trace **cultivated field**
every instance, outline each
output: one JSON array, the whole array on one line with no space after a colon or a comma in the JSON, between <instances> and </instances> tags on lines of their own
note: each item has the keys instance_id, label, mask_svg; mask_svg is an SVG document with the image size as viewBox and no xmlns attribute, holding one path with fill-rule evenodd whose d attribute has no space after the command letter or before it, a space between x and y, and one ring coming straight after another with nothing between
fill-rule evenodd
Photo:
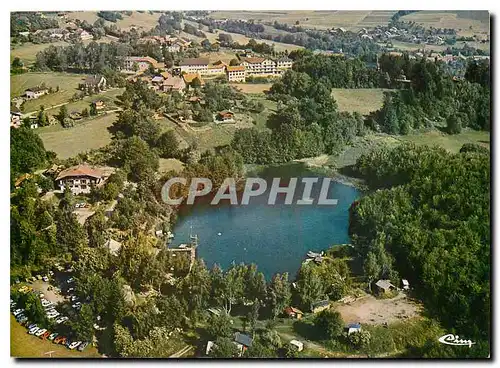
<instances>
[{"instance_id":1,"label":"cultivated field","mask_svg":"<svg viewBox=\"0 0 500 368\"><path fill-rule=\"evenodd\" d=\"M115 23L107 21L106 22L107 25L115 24L119 29L128 30L132 27L138 28L142 30L149 30L157 25L161 13L155 13L151 14L147 11L141 13L133 10L132 15L128 16L122 13L123 19L119 20ZM68 19L76 19L85 20L92 24L99 18L96 11L79 11L75 12L68 13Z\"/></svg>"},{"instance_id":2,"label":"cultivated field","mask_svg":"<svg viewBox=\"0 0 500 368\"><path fill-rule=\"evenodd\" d=\"M70 102L66 104L67 109L69 113L76 111L81 112L85 108L90 109L90 104L94 101L99 99L104 101L105 105L105 110L113 110L117 108L116 102L118 96L122 95L125 89L123 88L118 88L114 89L109 89L98 94L93 95L84 97L83 99L75 102ZM52 115L58 115L60 107L56 107L48 109L46 106L46 112Z\"/></svg>"},{"instance_id":3,"label":"cultivated field","mask_svg":"<svg viewBox=\"0 0 500 368\"><path fill-rule=\"evenodd\" d=\"M368 114L381 108L383 103L384 93L384 89L373 88L375 89L332 89L332 96L337 102L338 107L340 111L357 112L364 114Z\"/></svg>"},{"instance_id":4,"label":"cultivated field","mask_svg":"<svg viewBox=\"0 0 500 368\"><path fill-rule=\"evenodd\" d=\"M11 357L31 358L75 358L100 357L100 355L95 348L90 345L82 352L71 350L63 346L54 344L54 343L48 340L43 340L37 337L28 334L26 328L19 324L11 314L10 319L10 353ZM44 354L48 352L52 354Z\"/></svg>"},{"instance_id":5,"label":"cultivated field","mask_svg":"<svg viewBox=\"0 0 500 368\"><path fill-rule=\"evenodd\" d=\"M432 27L437 28L452 28L457 30L459 35L467 36L478 35L487 35L489 32L489 13L486 11L420 11L418 12L409 14L402 17L401 19L405 21L413 21L423 25L428 28Z\"/></svg>"},{"instance_id":6,"label":"cultivated field","mask_svg":"<svg viewBox=\"0 0 500 368\"><path fill-rule=\"evenodd\" d=\"M388 21L395 11L217 11L210 14L210 17L217 19L223 19L227 18L236 19L251 19L262 22L272 22L277 21L281 23L286 23L290 25L295 25L298 21L300 25L320 29L325 29L335 27L343 27L350 30L358 30L362 28L374 27L378 25L387 25Z\"/></svg>"},{"instance_id":7,"label":"cultivated field","mask_svg":"<svg viewBox=\"0 0 500 368\"><path fill-rule=\"evenodd\" d=\"M92 149L97 149L103 147L111 142L111 135L107 128L111 126L116 119L116 113L110 113L91 120L76 124L74 128L65 129L58 125L40 128L36 130L43 142L46 149L55 152L59 158L64 159L76 156L77 154L85 152Z\"/></svg>"}]
</instances>

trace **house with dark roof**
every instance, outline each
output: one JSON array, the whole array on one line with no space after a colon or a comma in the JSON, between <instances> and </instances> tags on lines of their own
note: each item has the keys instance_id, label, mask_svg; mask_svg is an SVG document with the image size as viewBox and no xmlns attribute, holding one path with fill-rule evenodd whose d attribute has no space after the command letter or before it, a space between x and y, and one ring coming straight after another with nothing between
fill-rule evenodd
<instances>
[{"instance_id":1,"label":"house with dark roof","mask_svg":"<svg viewBox=\"0 0 500 368\"><path fill-rule=\"evenodd\" d=\"M79 84L79 88L83 90L86 89L90 88L95 89L96 87L102 90L106 89L107 81L105 77L101 75L93 75L87 76L83 82Z\"/></svg>"},{"instance_id":2,"label":"house with dark roof","mask_svg":"<svg viewBox=\"0 0 500 368\"><path fill-rule=\"evenodd\" d=\"M246 350L252 346L253 340L251 337L245 334L238 332L236 332L234 336L234 341L235 345L239 348L240 354L241 356Z\"/></svg>"},{"instance_id":3,"label":"house with dark roof","mask_svg":"<svg viewBox=\"0 0 500 368\"><path fill-rule=\"evenodd\" d=\"M217 122L224 123L234 122L234 113L228 110L218 112L216 118Z\"/></svg>"},{"instance_id":4,"label":"house with dark roof","mask_svg":"<svg viewBox=\"0 0 500 368\"><path fill-rule=\"evenodd\" d=\"M101 185L104 181L103 173L98 169L84 164L80 165L74 166L60 172L55 179L57 187L59 187L61 191L64 191L66 184L73 193L74 194L82 194L80 193L88 194L91 190L91 186L96 185Z\"/></svg>"}]
</instances>

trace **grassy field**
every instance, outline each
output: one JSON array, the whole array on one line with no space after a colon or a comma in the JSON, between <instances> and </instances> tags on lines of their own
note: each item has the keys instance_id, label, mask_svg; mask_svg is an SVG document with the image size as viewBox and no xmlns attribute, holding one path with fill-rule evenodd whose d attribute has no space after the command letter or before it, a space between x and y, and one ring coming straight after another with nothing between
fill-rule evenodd
<instances>
[{"instance_id":1,"label":"grassy field","mask_svg":"<svg viewBox=\"0 0 500 368\"><path fill-rule=\"evenodd\" d=\"M49 354L43 354L47 352L52 352L51 354L53 358L73 358L100 357L100 355L94 347L88 346L84 352L72 351L67 348L60 345L57 345L47 340L44 341L37 337L28 334L26 328L17 323L14 317L11 314L10 319L10 353L11 357L30 358L49 358Z\"/></svg>"},{"instance_id":2,"label":"grassy field","mask_svg":"<svg viewBox=\"0 0 500 368\"><path fill-rule=\"evenodd\" d=\"M92 149L98 149L110 143L111 139L111 135L107 129L116 119L116 113L109 113L109 114L77 124L74 128L65 129L58 125L40 128L36 130L43 142L46 149L56 152L59 158L64 159L75 156L79 153L85 152Z\"/></svg>"},{"instance_id":3,"label":"grassy field","mask_svg":"<svg viewBox=\"0 0 500 368\"><path fill-rule=\"evenodd\" d=\"M297 21L303 26L320 29L325 29L335 27L342 27L352 30L357 30L364 27L373 27L379 25L387 25L388 21L395 11L304 11L217 11L210 14L210 17L217 19L231 18L232 19L252 19L258 21L277 21L281 23L286 23L290 25L295 25Z\"/></svg>"},{"instance_id":4,"label":"grassy field","mask_svg":"<svg viewBox=\"0 0 500 368\"><path fill-rule=\"evenodd\" d=\"M34 87L44 82L47 87L51 87L55 90L58 85L59 87L59 92L55 92L51 94L43 96L37 99L28 101L24 104L24 112L29 112L38 110L41 105L48 107L66 102L74 95L78 88L78 84L82 81L85 75L64 73L23 73L25 74L13 75L10 77L11 97L17 96L21 96L27 88Z\"/></svg>"},{"instance_id":5,"label":"grassy field","mask_svg":"<svg viewBox=\"0 0 500 368\"><path fill-rule=\"evenodd\" d=\"M181 172L182 171L184 167L184 163L181 161L177 159L168 159L160 158L159 161L159 170L157 170L161 173L165 173L172 170L177 172Z\"/></svg>"},{"instance_id":6,"label":"grassy field","mask_svg":"<svg viewBox=\"0 0 500 368\"><path fill-rule=\"evenodd\" d=\"M36 54L41 51L52 45L55 46L65 46L70 45L63 41L57 41L59 42L41 44L25 43L21 45L11 45L10 59L11 63L15 57L19 57L23 61L26 66L28 66L36 61Z\"/></svg>"},{"instance_id":7,"label":"grassy field","mask_svg":"<svg viewBox=\"0 0 500 368\"><path fill-rule=\"evenodd\" d=\"M124 92L125 88L117 88L115 89L111 89L95 95L85 97L81 100L75 102L71 102L66 105L68 112L76 111L81 112L85 108L90 108L91 102L98 99L102 99L105 104L105 109L109 110L117 108L116 102L116 98ZM60 107L56 107L48 110L46 107L46 112L52 115L58 115Z\"/></svg>"},{"instance_id":8,"label":"grassy field","mask_svg":"<svg viewBox=\"0 0 500 368\"><path fill-rule=\"evenodd\" d=\"M442 147L451 152L458 152L464 143L474 143L482 145L490 149L490 133L485 131L477 131L469 130L455 135L450 135L437 131L433 131L425 133L413 134L402 136L398 136L397 139L404 141L409 141L419 145L427 145L431 146L436 145Z\"/></svg>"},{"instance_id":9,"label":"grassy field","mask_svg":"<svg viewBox=\"0 0 500 368\"><path fill-rule=\"evenodd\" d=\"M117 27L124 30L128 30L132 27L136 27L142 30L149 30L154 27L158 24L158 20L161 14L159 13L155 13L151 14L146 11L142 13L133 10L132 15L128 16L122 13L123 19L119 20L115 23L107 21L106 22L107 25L116 24ZM68 19L76 19L85 20L92 24L99 18L96 11L79 11L68 13Z\"/></svg>"},{"instance_id":10,"label":"grassy field","mask_svg":"<svg viewBox=\"0 0 500 368\"><path fill-rule=\"evenodd\" d=\"M485 35L489 33L489 15L487 11L420 11L418 12L409 14L401 17L402 20L407 21L413 21L423 25L428 28L432 27L439 28L451 28L456 29L459 35L467 36L478 35Z\"/></svg>"},{"instance_id":11,"label":"grassy field","mask_svg":"<svg viewBox=\"0 0 500 368\"><path fill-rule=\"evenodd\" d=\"M375 111L381 108L383 103L383 96L384 89L332 89L332 95L337 102L340 111L357 112L363 114L367 114L373 111Z\"/></svg>"}]
</instances>

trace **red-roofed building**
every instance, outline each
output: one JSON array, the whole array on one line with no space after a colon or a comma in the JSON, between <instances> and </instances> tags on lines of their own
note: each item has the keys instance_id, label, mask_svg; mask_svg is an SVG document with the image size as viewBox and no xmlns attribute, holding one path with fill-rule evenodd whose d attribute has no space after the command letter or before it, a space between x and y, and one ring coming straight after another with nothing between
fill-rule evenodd
<instances>
[{"instance_id":1,"label":"red-roofed building","mask_svg":"<svg viewBox=\"0 0 500 368\"><path fill-rule=\"evenodd\" d=\"M103 181L103 173L98 169L83 164L77 166L71 167L60 172L55 180L58 187L63 191L64 191L66 185L68 185L73 194L90 193L91 187L93 185L100 185Z\"/></svg>"}]
</instances>

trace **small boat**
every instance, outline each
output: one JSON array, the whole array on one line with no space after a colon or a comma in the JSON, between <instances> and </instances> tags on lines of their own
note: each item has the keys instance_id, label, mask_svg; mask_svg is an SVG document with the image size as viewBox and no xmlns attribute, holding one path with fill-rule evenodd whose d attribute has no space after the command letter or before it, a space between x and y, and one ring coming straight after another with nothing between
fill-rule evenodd
<instances>
[{"instance_id":1,"label":"small boat","mask_svg":"<svg viewBox=\"0 0 500 368\"><path fill-rule=\"evenodd\" d=\"M216 235L221 236L223 234L220 232Z\"/></svg>"}]
</instances>

